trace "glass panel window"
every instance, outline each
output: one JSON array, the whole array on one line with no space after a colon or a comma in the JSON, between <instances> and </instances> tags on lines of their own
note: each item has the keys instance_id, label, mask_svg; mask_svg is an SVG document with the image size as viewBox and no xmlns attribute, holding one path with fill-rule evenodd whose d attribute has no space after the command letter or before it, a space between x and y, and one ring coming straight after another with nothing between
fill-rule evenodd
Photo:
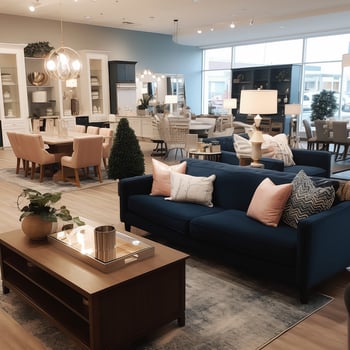
<instances>
[{"instance_id":1,"label":"glass panel window","mask_svg":"<svg viewBox=\"0 0 350 350\"><path fill-rule=\"evenodd\" d=\"M305 119L310 120L311 111L311 107L313 95L320 93L320 91L324 89L327 90L335 91L335 97L336 95L338 106L340 101L341 75L341 62L331 62L329 63L319 63L309 64L304 66L304 86L302 102L302 118ZM337 112L335 116L337 116Z\"/></svg>"},{"instance_id":2,"label":"glass panel window","mask_svg":"<svg viewBox=\"0 0 350 350\"><path fill-rule=\"evenodd\" d=\"M349 52L350 34L345 34L343 35L316 37L306 39L306 49L305 62L330 61L337 61L341 60L343 54Z\"/></svg>"},{"instance_id":3,"label":"glass panel window","mask_svg":"<svg viewBox=\"0 0 350 350\"><path fill-rule=\"evenodd\" d=\"M227 112L223 110L223 100L231 97L231 70L216 70L212 71L204 72L203 80L204 92L203 104L202 109L204 114L222 114Z\"/></svg>"},{"instance_id":4,"label":"glass panel window","mask_svg":"<svg viewBox=\"0 0 350 350\"><path fill-rule=\"evenodd\" d=\"M257 44L240 46L236 47L234 51L234 62L233 66L236 68L243 67L261 65L270 65L283 64L302 63L302 57L303 39L296 39L298 40L293 40L274 42Z\"/></svg>"},{"instance_id":5,"label":"glass panel window","mask_svg":"<svg viewBox=\"0 0 350 350\"><path fill-rule=\"evenodd\" d=\"M204 50L204 70L226 69L230 69L231 67L232 53L232 47L225 47L227 48L212 49Z\"/></svg>"}]
</instances>

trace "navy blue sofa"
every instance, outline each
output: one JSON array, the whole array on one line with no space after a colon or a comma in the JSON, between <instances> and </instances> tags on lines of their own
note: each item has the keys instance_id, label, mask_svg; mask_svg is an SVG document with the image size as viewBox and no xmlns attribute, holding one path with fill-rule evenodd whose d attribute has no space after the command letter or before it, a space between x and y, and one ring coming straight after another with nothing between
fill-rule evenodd
<instances>
[{"instance_id":1,"label":"navy blue sofa","mask_svg":"<svg viewBox=\"0 0 350 350\"><path fill-rule=\"evenodd\" d=\"M237 166L216 162L193 159L187 159L187 173L194 176L209 176L216 173L213 196L214 207L208 207L196 204L167 201L161 196L149 196L152 185L152 175L146 175L126 178L119 181L120 219L128 232L133 226L162 237L169 241L195 250L201 254L216 254L226 261L259 274L268 276L298 287L301 302L306 302L311 288L350 265L350 236L348 230L350 211L350 201L335 203L331 209L311 216L299 222L297 230L281 222L277 228L267 226L247 216L246 211L256 188L265 177L269 177L275 184L291 182L295 175L291 173Z\"/></svg>"},{"instance_id":2,"label":"navy blue sofa","mask_svg":"<svg viewBox=\"0 0 350 350\"><path fill-rule=\"evenodd\" d=\"M321 151L301 149L291 149L295 165L291 166L284 166L283 161L277 159L267 158L261 158L261 163L264 164L265 169L281 171L297 174L302 168L308 176L326 177L329 178L331 175L331 161L332 153L325 151ZM220 144L222 153L221 162L235 165L239 165L239 160L235 153L233 140L233 136L223 136L221 137L216 137L203 139L203 142L207 142L218 141Z\"/></svg>"}]
</instances>

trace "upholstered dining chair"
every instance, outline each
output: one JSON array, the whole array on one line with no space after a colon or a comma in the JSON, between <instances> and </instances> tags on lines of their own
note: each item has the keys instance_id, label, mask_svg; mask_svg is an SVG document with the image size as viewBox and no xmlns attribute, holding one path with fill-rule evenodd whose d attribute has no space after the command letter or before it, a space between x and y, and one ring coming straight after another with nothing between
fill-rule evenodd
<instances>
[{"instance_id":1,"label":"upholstered dining chair","mask_svg":"<svg viewBox=\"0 0 350 350\"><path fill-rule=\"evenodd\" d=\"M347 130L348 122L346 121L333 121L332 124L333 137L335 156L335 160L338 160L339 155L340 151L340 148L343 147L342 157L341 158L342 160L346 159L348 152L350 144L350 139L348 136L348 128Z\"/></svg>"},{"instance_id":2,"label":"upholstered dining chair","mask_svg":"<svg viewBox=\"0 0 350 350\"><path fill-rule=\"evenodd\" d=\"M88 134L98 135L99 134L99 130L100 128L98 127L89 125L88 127L87 125L86 132Z\"/></svg>"},{"instance_id":3,"label":"upholstered dining chair","mask_svg":"<svg viewBox=\"0 0 350 350\"><path fill-rule=\"evenodd\" d=\"M330 134L330 129L328 125L328 121L324 120L316 120L314 121L316 133L316 138L317 150L318 148L319 150L321 145L323 150L329 151L330 144L333 144L333 139Z\"/></svg>"},{"instance_id":4,"label":"upholstered dining chair","mask_svg":"<svg viewBox=\"0 0 350 350\"><path fill-rule=\"evenodd\" d=\"M21 150L21 144L19 138L16 133L16 132L11 131L7 131L7 136L11 147L13 152L16 157L17 161L16 166L16 174L19 174L19 171L21 167L21 162L25 173L25 160L23 156L23 154Z\"/></svg>"},{"instance_id":5,"label":"upholstered dining chair","mask_svg":"<svg viewBox=\"0 0 350 350\"><path fill-rule=\"evenodd\" d=\"M100 182L103 182L101 170L102 145L103 141L103 136L99 135L90 135L92 136L76 137L73 140L73 151L72 156L63 156L61 159L61 165L62 177L63 181L69 180L67 176L67 170L64 168L70 168L74 169L74 184L80 188L80 183L79 170L81 169L85 172L90 167L94 167L95 175L98 176Z\"/></svg>"},{"instance_id":6,"label":"upholstered dining chair","mask_svg":"<svg viewBox=\"0 0 350 350\"><path fill-rule=\"evenodd\" d=\"M21 145L24 149L23 157L26 161L31 163L31 179L34 179L36 170L36 166L38 165L40 170L39 173L39 181L43 182L45 166L50 165L59 164L63 153L49 153L45 148L44 142L41 135L37 134L21 134ZM26 166L26 174L29 169L29 163Z\"/></svg>"},{"instance_id":7,"label":"upholstered dining chair","mask_svg":"<svg viewBox=\"0 0 350 350\"><path fill-rule=\"evenodd\" d=\"M311 126L308 120L304 119L303 122L303 123L305 130L306 137L307 143L307 149L311 150L315 149L316 142L317 140L316 136L314 136L312 131Z\"/></svg>"},{"instance_id":8,"label":"upholstered dining chair","mask_svg":"<svg viewBox=\"0 0 350 350\"><path fill-rule=\"evenodd\" d=\"M102 158L105 170L106 168L107 170L109 155L110 157L110 152L113 142L113 140L114 130L110 128L100 128L99 131L99 135L103 136L102 153Z\"/></svg>"},{"instance_id":9,"label":"upholstered dining chair","mask_svg":"<svg viewBox=\"0 0 350 350\"><path fill-rule=\"evenodd\" d=\"M76 132L81 133L85 133L86 131L86 126L84 125L75 125L73 131Z\"/></svg>"}]
</instances>

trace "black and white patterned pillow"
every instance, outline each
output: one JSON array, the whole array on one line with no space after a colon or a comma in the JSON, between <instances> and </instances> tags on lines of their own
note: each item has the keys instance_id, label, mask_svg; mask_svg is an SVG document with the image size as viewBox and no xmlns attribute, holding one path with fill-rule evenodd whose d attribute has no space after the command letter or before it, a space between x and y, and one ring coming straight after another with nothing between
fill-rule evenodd
<instances>
[{"instance_id":1,"label":"black and white patterned pillow","mask_svg":"<svg viewBox=\"0 0 350 350\"><path fill-rule=\"evenodd\" d=\"M282 217L283 222L292 227L297 228L298 222L303 219L313 214L315 214L328 209L332 206L335 198L335 191L333 186L323 187L316 187L313 182L302 169L295 177L292 182L293 188L292 193L287 202Z\"/></svg>"}]
</instances>

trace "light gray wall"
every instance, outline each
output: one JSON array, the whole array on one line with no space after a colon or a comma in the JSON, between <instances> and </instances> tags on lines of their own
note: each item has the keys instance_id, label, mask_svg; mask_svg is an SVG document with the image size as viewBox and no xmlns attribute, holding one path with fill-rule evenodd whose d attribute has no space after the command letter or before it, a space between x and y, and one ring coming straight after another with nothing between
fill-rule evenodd
<instances>
[{"instance_id":1,"label":"light gray wall","mask_svg":"<svg viewBox=\"0 0 350 350\"><path fill-rule=\"evenodd\" d=\"M171 36L167 35L117 29L70 23L63 23L64 45L79 50L99 50L106 51L110 60L116 60L137 61L136 72L142 72L145 68L157 73L176 74L183 74L185 78L187 104L191 107L192 112L201 114L201 79L202 51L195 47L178 45L173 42ZM47 20L36 19L28 17L12 16L0 14L0 42L7 43L25 43L44 41L48 41L57 49L61 44L60 22Z\"/></svg>"}]
</instances>

